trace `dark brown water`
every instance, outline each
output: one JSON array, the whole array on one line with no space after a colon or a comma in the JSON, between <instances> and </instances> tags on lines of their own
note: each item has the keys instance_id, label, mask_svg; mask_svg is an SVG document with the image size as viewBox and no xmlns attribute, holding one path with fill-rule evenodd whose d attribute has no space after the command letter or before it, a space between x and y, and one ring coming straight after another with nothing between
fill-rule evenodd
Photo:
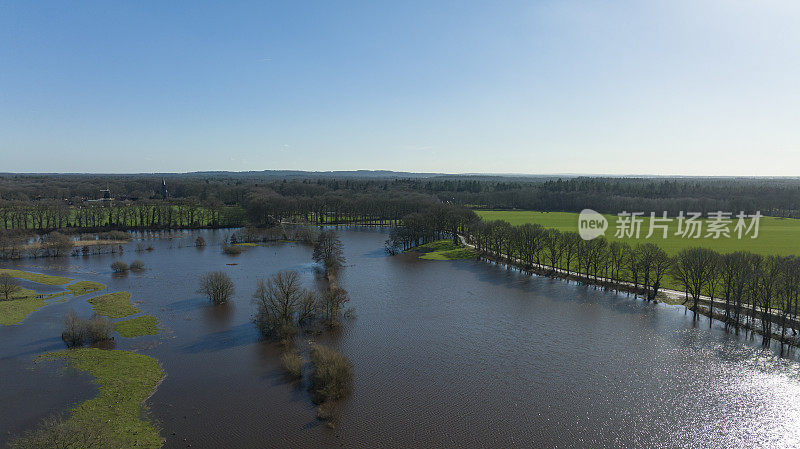
<instances>
[{"instance_id":1,"label":"dark brown water","mask_svg":"<svg viewBox=\"0 0 800 449\"><path fill-rule=\"evenodd\" d=\"M323 339L349 356L355 367L354 394L342 404L335 431L319 424L305 386L284 381L276 347L260 341L251 320L253 309L250 300L257 280L283 269L296 269L310 288L319 281L308 247L291 244L252 248L238 257L224 256L217 245L200 250L188 246L197 234L179 233L152 241L156 251L134 254L135 243L128 245L122 260L143 259L149 270L117 278L110 273L111 255L48 261L20 261L16 267L104 282L113 291L128 290L143 311L159 317L167 330L160 336L117 340L118 349L136 349L159 360L169 375L147 405L161 425L167 448L190 447L536 447L797 447L800 443L800 369L795 353L780 358L778 348L762 349L760 343L725 333L717 322L710 329L706 318L697 323L679 307L649 304L610 292L540 277L532 277L479 261L426 261L403 255L389 258L382 252L382 232L342 230L348 264L339 282L350 291L357 318L347 322L341 334ZM0 370L4 387L0 395L4 411L12 405L24 419L0 417L0 435L25 428L41 416L95 393L85 377L42 365L31 371L36 354L60 347L60 318L70 306L88 316L88 295L65 304L53 304L32 315L22 326L0 328ZM195 292L198 275L209 270L227 270L238 285L235 303L216 309ZM202 231L209 243L218 242L226 232ZM39 385L43 394L23 394Z\"/></svg>"}]
</instances>

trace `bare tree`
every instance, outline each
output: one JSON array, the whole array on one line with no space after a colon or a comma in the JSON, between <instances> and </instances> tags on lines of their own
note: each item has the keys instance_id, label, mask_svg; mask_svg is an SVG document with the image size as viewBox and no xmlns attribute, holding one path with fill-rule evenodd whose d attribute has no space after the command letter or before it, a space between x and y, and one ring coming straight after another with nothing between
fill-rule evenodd
<instances>
[{"instance_id":1,"label":"bare tree","mask_svg":"<svg viewBox=\"0 0 800 449\"><path fill-rule=\"evenodd\" d=\"M298 273L293 270L279 272L271 278L264 280L259 280L253 299L258 309L254 320L263 335L275 338L285 338L293 336L296 332L296 315L299 309L303 309L303 312L310 312L313 294L302 288ZM309 319L305 315L303 319Z\"/></svg>"},{"instance_id":2,"label":"bare tree","mask_svg":"<svg viewBox=\"0 0 800 449\"><path fill-rule=\"evenodd\" d=\"M322 296L322 300L321 309L324 323L331 327L337 327L340 323L340 318L342 314L342 308L345 303L349 302L349 296L346 290L337 286L332 286L325 291Z\"/></svg>"},{"instance_id":3,"label":"bare tree","mask_svg":"<svg viewBox=\"0 0 800 449\"><path fill-rule=\"evenodd\" d=\"M325 230L320 233L318 240L314 247L313 256L313 260L324 265L327 274L334 274L346 261L343 252L343 246L341 241L335 233L331 230Z\"/></svg>"},{"instance_id":4,"label":"bare tree","mask_svg":"<svg viewBox=\"0 0 800 449\"><path fill-rule=\"evenodd\" d=\"M225 303L229 301L235 292L235 286L230 277L225 273L221 271L205 273L200 279L200 286L197 292L204 294L216 305Z\"/></svg>"},{"instance_id":5,"label":"bare tree","mask_svg":"<svg viewBox=\"0 0 800 449\"><path fill-rule=\"evenodd\" d=\"M45 247L48 255L56 257L67 255L73 247L73 242L71 238L58 232L52 232L46 236Z\"/></svg>"},{"instance_id":6,"label":"bare tree","mask_svg":"<svg viewBox=\"0 0 800 449\"><path fill-rule=\"evenodd\" d=\"M20 288L17 280L13 277L6 273L2 273L0 276L0 295L4 295L3 296L5 300L9 300L11 296Z\"/></svg>"},{"instance_id":7,"label":"bare tree","mask_svg":"<svg viewBox=\"0 0 800 449\"><path fill-rule=\"evenodd\" d=\"M647 248L643 251L647 253L648 265L646 277L649 282L649 287L647 295L647 300L654 300L658 293L664 277L669 271L673 263L673 259L661 248L650 243L643 245Z\"/></svg>"},{"instance_id":8,"label":"bare tree","mask_svg":"<svg viewBox=\"0 0 800 449\"><path fill-rule=\"evenodd\" d=\"M709 317L709 326L711 326L713 322L714 312L714 304L715 296L718 292L719 287L722 281L723 263L723 256L718 253L714 252L711 255L711 262L707 272L706 295L710 298Z\"/></svg>"},{"instance_id":9,"label":"bare tree","mask_svg":"<svg viewBox=\"0 0 800 449\"><path fill-rule=\"evenodd\" d=\"M706 248L700 248L699 247L683 249L676 257L672 272L674 278L683 285L687 296L691 296L693 303L691 309L697 318L698 306L701 294L709 280L711 270L715 262L714 251Z\"/></svg>"}]
</instances>

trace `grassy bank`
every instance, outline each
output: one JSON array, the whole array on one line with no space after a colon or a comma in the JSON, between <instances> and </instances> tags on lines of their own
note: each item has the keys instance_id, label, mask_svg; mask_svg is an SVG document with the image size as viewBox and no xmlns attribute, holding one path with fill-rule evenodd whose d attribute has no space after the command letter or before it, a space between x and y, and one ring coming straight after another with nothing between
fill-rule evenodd
<instances>
[{"instance_id":1,"label":"grassy bank","mask_svg":"<svg viewBox=\"0 0 800 449\"><path fill-rule=\"evenodd\" d=\"M421 253L420 258L430 260L449 260L470 259L476 257L475 251L464 246L453 243L451 240L439 240L415 247L408 250L410 252L414 252Z\"/></svg>"},{"instance_id":2,"label":"grassy bank","mask_svg":"<svg viewBox=\"0 0 800 449\"><path fill-rule=\"evenodd\" d=\"M45 354L41 358L45 360L60 358L66 360L75 369L86 372L93 376L99 387L99 396L82 403L72 409L69 419L80 427L96 427L95 423L101 422L103 427L111 433L117 441L124 443L123 447L158 448L162 445L162 440L153 424L142 418L142 404L154 391L165 375L157 360L147 356L128 351L114 350L104 350L93 348L81 348Z\"/></svg>"},{"instance_id":3,"label":"grassy bank","mask_svg":"<svg viewBox=\"0 0 800 449\"><path fill-rule=\"evenodd\" d=\"M88 301L93 307L94 311L100 315L106 316L110 318L123 318L140 312L141 311L130 303L130 293L126 292L116 292L95 297Z\"/></svg>"},{"instance_id":4,"label":"grassy bank","mask_svg":"<svg viewBox=\"0 0 800 449\"><path fill-rule=\"evenodd\" d=\"M68 292L62 292L50 294L42 294L28 289L18 288L8 301L4 300L0 301L0 325L11 325L20 324L27 316L45 306L50 299L66 294Z\"/></svg>"},{"instance_id":5,"label":"grassy bank","mask_svg":"<svg viewBox=\"0 0 800 449\"><path fill-rule=\"evenodd\" d=\"M617 239L615 235L617 219L616 215L604 214L609 223L605 236L608 241L621 240L633 245L639 243L654 243L670 254L676 254L684 248L700 246L710 248L722 253L727 253L742 250L764 255L800 255L800 220L769 217L761 217L759 227L759 235L755 240L746 235L741 239L737 239L733 230L736 218L730 226L731 238L684 238L675 235L678 224L676 219L669 224L668 238L663 238L660 230L656 229L654 234L650 239L645 238L649 230L649 213L642 223L640 239L628 238ZM578 231L578 213L523 211L495 211L477 210L476 212L483 220L504 220L513 225L519 225L527 223L537 223L545 227L574 232ZM703 220L703 235L707 228L707 220Z\"/></svg>"},{"instance_id":6,"label":"grassy bank","mask_svg":"<svg viewBox=\"0 0 800 449\"><path fill-rule=\"evenodd\" d=\"M46 285L63 285L72 281L72 279L65 277L36 273L13 269L0 269L0 274L7 274L14 277Z\"/></svg>"},{"instance_id":7,"label":"grassy bank","mask_svg":"<svg viewBox=\"0 0 800 449\"><path fill-rule=\"evenodd\" d=\"M46 305L46 299L36 297L40 295L36 292L28 289L20 288L11 296L11 299L7 301L6 300L0 301L0 325L11 325L20 323L30 314L38 310L42 307Z\"/></svg>"},{"instance_id":8,"label":"grassy bank","mask_svg":"<svg viewBox=\"0 0 800 449\"><path fill-rule=\"evenodd\" d=\"M160 323L156 317L148 315L138 317L114 323L114 328L122 337L131 338L148 335L155 335L159 333L158 323Z\"/></svg>"}]
</instances>

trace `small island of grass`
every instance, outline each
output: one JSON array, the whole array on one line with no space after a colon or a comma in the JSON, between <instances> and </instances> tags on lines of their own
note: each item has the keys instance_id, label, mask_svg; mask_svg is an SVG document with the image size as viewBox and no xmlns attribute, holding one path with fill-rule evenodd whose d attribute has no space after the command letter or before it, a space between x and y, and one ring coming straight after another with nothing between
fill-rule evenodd
<instances>
[{"instance_id":1,"label":"small island of grass","mask_svg":"<svg viewBox=\"0 0 800 449\"><path fill-rule=\"evenodd\" d=\"M470 259L476 256L475 252L471 249L455 243L450 240L438 240L409 249L408 252L414 252L421 253L420 258L430 260L449 260Z\"/></svg>"},{"instance_id":2,"label":"small island of grass","mask_svg":"<svg viewBox=\"0 0 800 449\"><path fill-rule=\"evenodd\" d=\"M87 301L93 306L93 310L100 315L106 316L110 318L123 318L140 312L141 311L130 303L130 293L126 292L116 292L95 297Z\"/></svg>"},{"instance_id":3,"label":"small island of grass","mask_svg":"<svg viewBox=\"0 0 800 449\"><path fill-rule=\"evenodd\" d=\"M95 381L99 386L99 396L77 405L66 422L64 428L93 429L108 435L97 435L105 444L97 447L126 447L159 448L164 443L153 424L142 417L142 404L155 390L165 375L161 367L155 359L144 355L122 350L103 350L95 348L82 348L44 354L41 360L65 359L77 370L84 371L95 377ZM42 429L55 434L61 434L50 429ZM26 446L22 440L20 447ZM30 438L36 438L35 432ZM62 435L65 439L70 435Z\"/></svg>"},{"instance_id":4,"label":"small island of grass","mask_svg":"<svg viewBox=\"0 0 800 449\"><path fill-rule=\"evenodd\" d=\"M159 333L158 320L156 317L149 315L142 316L114 323L114 328L123 338L131 338L148 335L155 335Z\"/></svg>"},{"instance_id":5,"label":"small island of grass","mask_svg":"<svg viewBox=\"0 0 800 449\"><path fill-rule=\"evenodd\" d=\"M105 285L96 282L90 281L79 281L72 284L65 286L73 295L78 296L93 292L100 291L106 288Z\"/></svg>"}]
</instances>

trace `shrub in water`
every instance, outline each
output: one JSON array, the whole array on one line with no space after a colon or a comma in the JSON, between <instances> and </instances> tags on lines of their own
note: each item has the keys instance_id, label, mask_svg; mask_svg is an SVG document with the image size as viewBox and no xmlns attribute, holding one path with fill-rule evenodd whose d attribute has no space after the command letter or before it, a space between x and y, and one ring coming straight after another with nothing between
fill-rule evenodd
<instances>
[{"instance_id":1,"label":"shrub in water","mask_svg":"<svg viewBox=\"0 0 800 449\"><path fill-rule=\"evenodd\" d=\"M64 329L62 333L62 339L68 347L82 346L85 337L86 328L83 319L82 321L72 309L65 318L64 325Z\"/></svg>"},{"instance_id":2,"label":"shrub in water","mask_svg":"<svg viewBox=\"0 0 800 449\"><path fill-rule=\"evenodd\" d=\"M198 236L196 240L195 241L195 246L200 247L204 247L206 246L206 242L204 238L202 236Z\"/></svg>"},{"instance_id":3,"label":"shrub in water","mask_svg":"<svg viewBox=\"0 0 800 449\"><path fill-rule=\"evenodd\" d=\"M334 420L336 411L336 403L332 401L325 401L317 406L317 418L321 420L330 422Z\"/></svg>"},{"instance_id":4,"label":"shrub in water","mask_svg":"<svg viewBox=\"0 0 800 449\"><path fill-rule=\"evenodd\" d=\"M99 315L95 315L90 319L85 321L85 328L86 330L84 334L87 341L91 343L95 343L108 340L114 328L113 323L107 318Z\"/></svg>"},{"instance_id":5,"label":"shrub in water","mask_svg":"<svg viewBox=\"0 0 800 449\"><path fill-rule=\"evenodd\" d=\"M223 248L223 252L228 255L236 255L241 254L243 250L241 246L233 245L224 245Z\"/></svg>"},{"instance_id":6,"label":"shrub in water","mask_svg":"<svg viewBox=\"0 0 800 449\"><path fill-rule=\"evenodd\" d=\"M310 348L310 358L312 366L311 381L311 387L316 402L335 401L344 398L352 391L353 368L351 363L344 354L332 348L317 344L312 344Z\"/></svg>"},{"instance_id":7,"label":"shrub in water","mask_svg":"<svg viewBox=\"0 0 800 449\"><path fill-rule=\"evenodd\" d=\"M125 272L129 270L129 268L128 264L122 261L115 261L111 263L111 268L114 272L119 273Z\"/></svg>"},{"instance_id":8,"label":"shrub in water","mask_svg":"<svg viewBox=\"0 0 800 449\"><path fill-rule=\"evenodd\" d=\"M139 271L144 270L145 266L144 262L140 260L134 260L130 265L130 269L132 270Z\"/></svg>"},{"instance_id":9,"label":"shrub in water","mask_svg":"<svg viewBox=\"0 0 800 449\"><path fill-rule=\"evenodd\" d=\"M79 318L75 312L71 310L65 318L64 329L62 332L62 339L68 347L76 347L81 346L86 343L96 343L105 341L110 339L111 332L113 331L113 323L106 317L95 315L89 320Z\"/></svg>"}]
</instances>

